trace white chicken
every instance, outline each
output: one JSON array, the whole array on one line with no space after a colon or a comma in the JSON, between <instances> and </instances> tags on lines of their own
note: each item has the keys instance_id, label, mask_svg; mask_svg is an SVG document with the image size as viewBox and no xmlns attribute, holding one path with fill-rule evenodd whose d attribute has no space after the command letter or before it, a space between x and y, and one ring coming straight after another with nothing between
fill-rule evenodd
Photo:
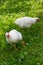
<instances>
[{"instance_id":1,"label":"white chicken","mask_svg":"<svg viewBox=\"0 0 43 65\"><path fill-rule=\"evenodd\" d=\"M9 31L11 32L7 32L5 33L6 39L6 41L12 45L14 43L16 43L22 40L22 34L16 30L15 29L13 30ZM15 44L14 45L15 47Z\"/></svg>"},{"instance_id":2,"label":"white chicken","mask_svg":"<svg viewBox=\"0 0 43 65\"><path fill-rule=\"evenodd\" d=\"M38 17L34 18L30 17L22 17L17 19L16 19L14 23L16 24L21 28L23 28L30 27L30 26L40 20L39 19Z\"/></svg>"}]
</instances>

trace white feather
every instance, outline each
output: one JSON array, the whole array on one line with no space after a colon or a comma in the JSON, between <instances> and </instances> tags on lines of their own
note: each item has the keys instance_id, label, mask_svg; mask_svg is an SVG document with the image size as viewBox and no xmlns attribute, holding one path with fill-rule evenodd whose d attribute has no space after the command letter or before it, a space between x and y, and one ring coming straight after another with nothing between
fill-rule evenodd
<instances>
[{"instance_id":1,"label":"white feather","mask_svg":"<svg viewBox=\"0 0 43 65\"><path fill-rule=\"evenodd\" d=\"M22 34L16 30L12 30L9 32L10 38L7 38L6 36L6 41L9 43L14 43L18 42L22 40ZM7 32L5 35L8 34Z\"/></svg>"},{"instance_id":2,"label":"white feather","mask_svg":"<svg viewBox=\"0 0 43 65\"><path fill-rule=\"evenodd\" d=\"M18 26L22 28L29 27L33 24L36 23L38 18L26 17L22 17L17 19L16 19L14 23L18 25Z\"/></svg>"}]
</instances>

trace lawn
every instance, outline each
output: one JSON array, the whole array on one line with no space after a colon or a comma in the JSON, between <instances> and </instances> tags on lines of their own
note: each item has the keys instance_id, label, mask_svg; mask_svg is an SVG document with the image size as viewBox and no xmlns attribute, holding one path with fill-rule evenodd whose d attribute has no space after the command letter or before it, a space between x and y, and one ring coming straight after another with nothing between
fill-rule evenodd
<instances>
[{"instance_id":1,"label":"lawn","mask_svg":"<svg viewBox=\"0 0 43 65\"><path fill-rule=\"evenodd\" d=\"M43 65L43 0L0 0L0 65ZM28 44L28 45L24 47L23 45L18 43L17 45L18 51L15 51L15 48L6 42L5 34L8 30L9 31L13 29L15 29L22 33L23 37L23 41ZM23 30L16 25L14 23L15 20L20 17L24 17L24 16L39 17L40 18L40 22L38 22L30 27L28 30L23 29L25 30Z\"/></svg>"}]
</instances>

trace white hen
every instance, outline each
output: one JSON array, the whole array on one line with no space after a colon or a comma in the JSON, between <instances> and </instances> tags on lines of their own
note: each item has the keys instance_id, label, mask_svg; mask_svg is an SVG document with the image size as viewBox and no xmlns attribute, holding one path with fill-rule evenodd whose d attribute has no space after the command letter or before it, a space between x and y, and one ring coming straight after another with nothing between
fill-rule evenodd
<instances>
[{"instance_id":1,"label":"white hen","mask_svg":"<svg viewBox=\"0 0 43 65\"><path fill-rule=\"evenodd\" d=\"M5 35L6 36L6 40L7 42L13 44L11 43L16 43L22 40L22 34L16 30L12 30L8 33L7 31Z\"/></svg>"},{"instance_id":2,"label":"white hen","mask_svg":"<svg viewBox=\"0 0 43 65\"><path fill-rule=\"evenodd\" d=\"M39 22L39 18L35 17L37 18L27 17L22 17L17 19L16 19L14 23L18 25L18 26L22 28L29 27L33 24L37 22L38 20Z\"/></svg>"}]
</instances>

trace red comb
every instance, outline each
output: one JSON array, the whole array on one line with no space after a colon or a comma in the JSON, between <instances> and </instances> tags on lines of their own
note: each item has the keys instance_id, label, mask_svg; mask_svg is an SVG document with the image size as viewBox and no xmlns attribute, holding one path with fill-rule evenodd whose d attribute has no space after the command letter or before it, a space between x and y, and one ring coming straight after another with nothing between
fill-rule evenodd
<instances>
[{"instance_id":1,"label":"red comb","mask_svg":"<svg viewBox=\"0 0 43 65\"><path fill-rule=\"evenodd\" d=\"M8 34L5 36L8 38L10 38L10 35Z\"/></svg>"}]
</instances>

